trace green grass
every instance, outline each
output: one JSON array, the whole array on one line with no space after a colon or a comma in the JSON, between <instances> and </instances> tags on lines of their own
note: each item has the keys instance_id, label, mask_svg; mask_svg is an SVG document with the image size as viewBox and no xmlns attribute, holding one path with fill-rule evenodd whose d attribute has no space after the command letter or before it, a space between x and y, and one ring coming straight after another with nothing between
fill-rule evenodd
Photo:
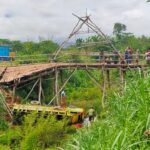
<instances>
[{"instance_id":1,"label":"green grass","mask_svg":"<svg viewBox=\"0 0 150 150\"><path fill-rule=\"evenodd\" d=\"M115 93L110 97L108 98L107 111L105 110L107 118L101 118L89 128L85 128L81 130L79 130L77 134L75 134L68 144L66 149L71 150L75 149L76 150L149 150L150 144L150 139L144 136L144 131L150 127L150 89L149 91L150 83L150 76L145 79L138 77L134 80L130 80L124 90L124 94Z\"/></svg>"}]
</instances>

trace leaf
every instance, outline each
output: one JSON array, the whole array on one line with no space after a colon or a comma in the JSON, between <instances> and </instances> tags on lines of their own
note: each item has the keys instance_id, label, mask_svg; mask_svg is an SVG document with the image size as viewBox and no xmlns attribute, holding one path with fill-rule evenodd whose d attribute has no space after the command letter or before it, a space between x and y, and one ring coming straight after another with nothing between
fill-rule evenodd
<instances>
[{"instance_id":1,"label":"leaf","mask_svg":"<svg viewBox=\"0 0 150 150\"><path fill-rule=\"evenodd\" d=\"M122 132L123 131L120 131L115 139L113 144L112 145L111 149L113 150L118 141L120 136L121 136Z\"/></svg>"}]
</instances>

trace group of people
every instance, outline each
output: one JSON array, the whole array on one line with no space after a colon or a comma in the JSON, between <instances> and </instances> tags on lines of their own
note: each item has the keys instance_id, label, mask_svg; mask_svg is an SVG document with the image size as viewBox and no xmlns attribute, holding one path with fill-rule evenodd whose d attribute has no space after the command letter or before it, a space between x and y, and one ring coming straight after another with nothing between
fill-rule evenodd
<instances>
[{"instance_id":1,"label":"group of people","mask_svg":"<svg viewBox=\"0 0 150 150\"><path fill-rule=\"evenodd\" d=\"M145 58L148 65L149 64L150 66L150 47L145 54Z\"/></svg>"},{"instance_id":2,"label":"group of people","mask_svg":"<svg viewBox=\"0 0 150 150\"><path fill-rule=\"evenodd\" d=\"M124 57L125 61L127 64L131 64L133 60L133 54L132 56L133 50L129 47L127 47L127 49L125 51Z\"/></svg>"},{"instance_id":3,"label":"group of people","mask_svg":"<svg viewBox=\"0 0 150 150\"><path fill-rule=\"evenodd\" d=\"M124 56L121 56L118 50L114 50L113 52L113 56L112 60L113 58L113 63L116 64L118 64L120 62L118 61L122 61L120 63L122 64L127 63L125 64L129 64L133 63L133 62L138 64L139 58L139 50L137 49L135 54L134 54L133 53L133 49L129 47L128 47L125 49ZM134 56L133 58L133 54Z\"/></svg>"},{"instance_id":4,"label":"group of people","mask_svg":"<svg viewBox=\"0 0 150 150\"><path fill-rule=\"evenodd\" d=\"M129 64L134 63L138 64L139 62L140 56L139 49L136 50L134 54L133 53L133 49L129 47L127 47L124 53L124 57L122 58L122 62L119 63L124 63ZM114 50L113 53L113 57L112 59L114 64L118 64L119 62L119 57L121 60L121 57L118 50ZM147 52L145 54L145 59L147 64L150 64L150 48L148 48Z\"/></svg>"},{"instance_id":5,"label":"group of people","mask_svg":"<svg viewBox=\"0 0 150 150\"><path fill-rule=\"evenodd\" d=\"M118 64L119 62L119 58L123 60L122 61L121 63L131 64L133 60L133 49L132 49L129 47L128 46L125 50L123 59L121 55L120 55L118 50L114 50L113 53L113 60L114 64Z\"/></svg>"}]
</instances>

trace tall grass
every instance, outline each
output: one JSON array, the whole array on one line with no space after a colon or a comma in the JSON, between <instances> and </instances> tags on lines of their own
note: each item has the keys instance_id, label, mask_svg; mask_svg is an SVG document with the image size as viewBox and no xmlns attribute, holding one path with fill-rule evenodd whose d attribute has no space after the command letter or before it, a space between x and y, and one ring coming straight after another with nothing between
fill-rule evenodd
<instances>
[{"instance_id":1,"label":"tall grass","mask_svg":"<svg viewBox=\"0 0 150 150\"><path fill-rule=\"evenodd\" d=\"M0 132L7 129L8 127L8 126L5 120L6 114L6 109L4 105L5 100L4 96L0 93Z\"/></svg>"},{"instance_id":2,"label":"tall grass","mask_svg":"<svg viewBox=\"0 0 150 150\"><path fill-rule=\"evenodd\" d=\"M130 80L124 90L123 94L115 93L110 97L108 97L108 105L107 116L106 118L102 118L96 122L89 128L85 128L77 132L69 143L66 149L71 150L75 149L76 150L136 150L134 149L146 150L150 149L150 139L143 134L146 129L150 128L150 77L145 78L145 79L138 77Z\"/></svg>"}]
</instances>

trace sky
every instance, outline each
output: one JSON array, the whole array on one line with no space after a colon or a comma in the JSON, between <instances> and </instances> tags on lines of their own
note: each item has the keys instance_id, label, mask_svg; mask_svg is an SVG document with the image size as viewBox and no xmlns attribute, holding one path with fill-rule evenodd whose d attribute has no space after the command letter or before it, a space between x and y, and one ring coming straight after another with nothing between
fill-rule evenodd
<instances>
[{"instance_id":1,"label":"sky","mask_svg":"<svg viewBox=\"0 0 150 150\"><path fill-rule=\"evenodd\" d=\"M80 16L84 16L87 8L89 14L91 15L91 19L100 27L103 32L109 35L112 35L114 23L119 22L125 24L127 27L127 31L133 33L138 36L143 35L150 36L150 3L148 3L144 0L0 0L0 38L15 40L23 40L21 41L29 40L36 40L40 37L46 38L58 41L66 38L70 33L78 20L71 14L74 13Z\"/></svg>"}]
</instances>

